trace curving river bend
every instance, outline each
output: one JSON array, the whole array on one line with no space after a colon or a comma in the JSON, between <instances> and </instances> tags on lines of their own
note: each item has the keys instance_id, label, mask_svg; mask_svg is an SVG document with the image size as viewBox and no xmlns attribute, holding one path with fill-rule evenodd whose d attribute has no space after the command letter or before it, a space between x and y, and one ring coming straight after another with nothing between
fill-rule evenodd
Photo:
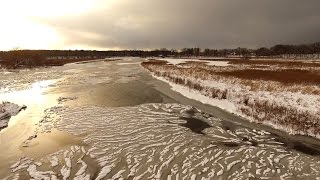
<instances>
[{"instance_id":1,"label":"curving river bend","mask_svg":"<svg viewBox=\"0 0 320 180\"><path fill-rule=\"evenodd\" d=\"M320 175L320 143L316 140L300 136L291 137L284 133L263 126L252 124L233 115L216 108L188 99L177 93L170 90L168 85L155 79L138 64L144 59L128 58L121 61L101 61L86 63L70 64L62 67L28 70L17 72L1 72L0 101L10 101L21 105L26 104L28 108L10 121L9 127L0 132L0 179L168 179L303 179L317 179Z\"/></svg>"}]
</instances>

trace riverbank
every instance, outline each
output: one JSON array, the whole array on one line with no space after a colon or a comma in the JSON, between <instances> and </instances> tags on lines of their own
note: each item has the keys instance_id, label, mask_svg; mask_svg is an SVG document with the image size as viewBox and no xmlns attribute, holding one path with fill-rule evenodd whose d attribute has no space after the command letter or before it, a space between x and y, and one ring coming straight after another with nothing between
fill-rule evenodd
<instances>
[{"instance_id":1,"label":"riverbank","mask_svg":"<svg viewBox=\"0 0 320 180\"><path fill-rule=\"evenodd\" d=\"M319 138L319 116L319 86L316 84L319 83L319 63L282 61L278 63L275 61L246 61L242 60L236 61L230 61L227 66L224 64L211 64L205 61L191 61L181 60L179 64L179 59L171 60L153 60L142 63L142 66L149 70L156 77L172 85L173 89L190 98L199 100L199 101L216 106L257 123L262 123L287 132L291 134L307 135Z\"/></svg>"}]
</instances>

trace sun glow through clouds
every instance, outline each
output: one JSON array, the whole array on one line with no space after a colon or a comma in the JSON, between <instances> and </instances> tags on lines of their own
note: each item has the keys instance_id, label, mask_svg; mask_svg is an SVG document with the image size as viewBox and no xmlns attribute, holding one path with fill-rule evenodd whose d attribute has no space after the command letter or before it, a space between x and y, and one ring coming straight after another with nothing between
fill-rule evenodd
<instances>
[{"instance_id":1,"label":"sun glow through clouds","mask_svg":"<svg viewBox=\"0 0 320 180\"><path fill-rule=\"evenodd\" d=\"M78 16L89 11L96 5L97 1L87 0L57 0L53 1L49 0L30 0L26 1L22 0L12 0L8 1L2 1L0 4L0 20L1 24L0 31L0 50L9 50L18 47L24 49L56 49L62 47L63 41L58 32L53 28L38 22L34 19L41 18L63 18L69 16Z\"/></svg>"}]
</instances>

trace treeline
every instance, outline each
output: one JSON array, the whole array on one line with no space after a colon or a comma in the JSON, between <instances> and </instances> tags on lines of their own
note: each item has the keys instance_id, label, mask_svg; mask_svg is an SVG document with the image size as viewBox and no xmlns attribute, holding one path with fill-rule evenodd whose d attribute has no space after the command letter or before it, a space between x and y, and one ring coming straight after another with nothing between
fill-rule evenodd
<instances>
[{"instance_id":1,"label":"treeline","mask_svg":"<svg viewBox=\"0 0 320 180\"><path fill-rule=\"evenodd\" d=\"M221 57L230 56L251 57L253 56L258 57L288 57L292 56L292 57L296 56L313 55L319 55L320 53L320 42L316 43L299 45L276 45L270 48L263 47L261 48L255 49L239 48L241 47L234 49L205 49L201 52L200 50L200 55L205 56L212 56ZM194 55L197 55L198 50L193 49ZM191 50L192 49L188 49L184 51L190 54Z\"/></svg>"},{"instance_id":2,"label":"treeline","mask_svg":"<svg viewBox=\"0 0 320 180\"><path fill-rule=\"evenodd\" d=\"M248 58L257 57L255 58L266 57L274 58L272 57L289 58L320 58L320 42L318 43L299 45L277 45L270 48L265 47L256 49L241 48L229 49L211 49L189 48L184 48L180 50L173 49L169 50L165 48L148 51L140 50L130 50L108 51L71 50L24 50L0 51L0 65L14 68L19 67L30 67L47 65L48 66L59 66L67 63L80 61L114 57L124 57L128 56L133 57L187 57L193 56L216 57L231 57Z\"/></svg>"},{"instance_id":3,"label":"treeline","mask_svg":"<svg viewBox=\"0 0 320 180\"><path fill-rule=\"evenodd\" d=\"M147 51L139 50L131 50L109 51L82 50L20 50L4 51L0 51L0 66L8 68L30 67L45 66L60 66L69 63L83 61L91 60L108 58L117 57L151 57L160 56L164 57L171 56L175 56L176 51L172 51L164 49Z\"/></svg>"}]
</instances>

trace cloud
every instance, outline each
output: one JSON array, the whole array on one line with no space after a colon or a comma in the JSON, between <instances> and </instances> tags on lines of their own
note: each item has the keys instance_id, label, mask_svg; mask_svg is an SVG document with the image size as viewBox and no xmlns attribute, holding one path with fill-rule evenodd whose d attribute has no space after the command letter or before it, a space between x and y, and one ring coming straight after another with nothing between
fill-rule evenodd
<instances>
[{"instance_id":1,"label":"cloud","mask_svg":"<svg viewBox=\"0 0 320 180\"><path fill-rule=\"evenodd\" d=\"M60 17L35 18L38 22L45 23L59 32L64 39L65 46L77 45L76 44L102 48L141 49L168 47L166 48L199 47L224 48L227 47L248 47L269 46L280 43L306 43L320 41L319 30L320 32L320 1L316 0L309 0L306 2L299 0L214 0L141 0L137 1L127 0L110 0L104 1L100 0L96 8L83 14L79 15Z\"/></svg>"}]
</instances>

